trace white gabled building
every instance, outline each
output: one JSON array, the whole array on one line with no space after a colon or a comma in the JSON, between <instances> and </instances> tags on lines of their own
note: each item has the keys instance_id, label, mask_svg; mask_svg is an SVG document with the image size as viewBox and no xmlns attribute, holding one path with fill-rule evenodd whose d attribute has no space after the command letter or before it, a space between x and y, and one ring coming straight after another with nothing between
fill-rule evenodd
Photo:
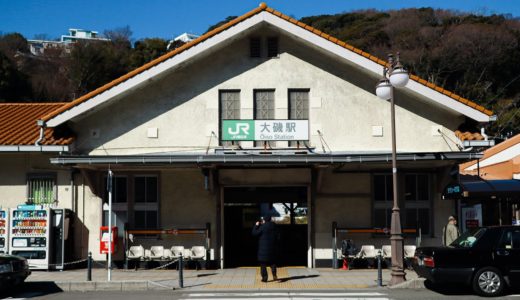
<instances>
[{"instance_id":1,"label":"white gabled building","mask_svg":"<svg viewBox=\"0 0 520 300\"><path fill-rule=\"evenodd\" d=\"M45 167L51 170L71 170L74 208L82 229L81 238L77 239L80 258L91 250L99 261L106 257L99 254L99 227L107 223L102 209L107 200L105 189L107 170L111 169L115 174L114 209L118 219L130 229L146 229L211 228L207 241L196 235L164 234L160 240L137 236L137 243L148 246L160 243L168 248L174 245L191 246L208 242L212 260L220 267L234 267L254 264L256 259L251 227L261 214L274 213L280 222L282 265L331 266L331 226L334 221L342 228L386 228L390 226L391 198L391 161L390 104L377 98L374 89L386 62L263 5L161 57L39 118L42 128L73 134L69 149L53 156ZM421 229L423 245L440 244L442 229L448 216L456 211L455 202L441 199L442 190L450 180L450 170L460 162L478 157L479 153L460 151L455 131L466 122L488 123L493 112L413 75L407 86L396 92L397 151L400 205L403 229ZM296 130L304 136L301 140L255 141L252 134L236 142L224 141L229 118L251 125L263 126L256 131L272 129L279 124L304 124ZM388 235L376 233L357 233L337 237L353 239L358 245L367 243L379 246L389 244ZM16 199L23 199L23 169L13 165L11 172L17 175L17 190L9 181L0 182L0 192L18 193ZM416 234L406 235L406 244L416 243ZM17 205L13 199L8 205Z\"/></svg>"}]
</instances>

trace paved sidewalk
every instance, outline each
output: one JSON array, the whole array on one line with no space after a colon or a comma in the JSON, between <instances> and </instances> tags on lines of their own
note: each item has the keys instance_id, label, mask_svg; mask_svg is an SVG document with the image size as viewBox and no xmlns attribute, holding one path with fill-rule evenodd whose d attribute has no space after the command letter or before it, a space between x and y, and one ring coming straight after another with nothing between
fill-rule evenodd
<instances>
[{"instance_id":1,"label":"paved sidewalk","mask_svg":"<svg viewBox=\"0 0 520 300\"><path fill-rule=\"evenodd\" d=\"M278 281L271 280L266 283L261 282L260 271L258 267L217 270L184 270L184 289L200 291L223 290L288 290L311 289L315 290L324 289L360 289L377 287L377 270L372 269L354 270L312 269L300 267L287 267L278 269ZM34 271L26 280L32 282L51 282L64 291L120 290L179 289L179 283L178 270L121 270L117 269L112 271L112 281L107 282L107 271L103 269L92 269L92 282L86 281L87 275L86 268L77 270L53 271ZM407 271L407 281L401 288L416 288L420 287L415 271ZM383 286L386 286L390 278L390 270L384 269L383 274Z\"/></svg>"}]
</instances>

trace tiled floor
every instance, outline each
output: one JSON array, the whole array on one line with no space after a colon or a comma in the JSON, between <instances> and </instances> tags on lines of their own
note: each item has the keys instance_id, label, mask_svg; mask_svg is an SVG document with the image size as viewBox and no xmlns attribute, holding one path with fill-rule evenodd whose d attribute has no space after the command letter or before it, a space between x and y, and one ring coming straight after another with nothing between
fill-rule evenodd
<instances>
[{"instance_id":1,"label":"tiled floor","mask_svg":"<svg viewBox=\"0 0 520 300\"><path fill-rule=\"evenodd\" d=\"M377 287L377 270L349 270L315 269L286 267L278 269L278 281L273 281L270 272L268 283L261 282L260 272L259 268L242 268L218 270L184 270L184 287L196 290L227 289L343 289L353 289ZM159 286L175 288L179 286L179 275L177 270L112 270L112 281L148 281ZM27 281L79 282L87 280L87 269L79 270L51 271L34 271ZM98 282L107 281L107 271L103 269L93 269L92 280ZM383 286L390 280L390 271L385 269L383 273ZM418 278L416 274L412 271L407 271L407 280Z\"/></svg>"}]
</instances>

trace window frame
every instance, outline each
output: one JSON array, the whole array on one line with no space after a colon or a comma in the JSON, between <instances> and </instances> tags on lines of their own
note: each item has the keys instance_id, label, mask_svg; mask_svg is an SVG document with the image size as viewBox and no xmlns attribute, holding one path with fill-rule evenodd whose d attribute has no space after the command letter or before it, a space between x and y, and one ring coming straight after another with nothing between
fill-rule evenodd
<instances>
[{"instance_id":1,"label":"window frame","mask_svg":"<svg viewBox=\"0 0 520 300\"><path fill-rule=\"evenodd\" d=\"M265 46L266 52L266 56L268 59L275 58L279 58L280 54L280 44L279 42L280 40L278 36L269 36L267 37L266 38ZM275 53L271 51L271 47L275 47Z\"/></svg>"},{"instance_id":2,"label":"window frame","mask_svg":"<svg viewBox=\"0 0 520 300\"><path fill-rule=\"evenodd\" d=\"M160 172L117 172L114 176L114 178L126 178L126 191L127 195L126 202L112 203L112 211L117 214L126 214L126 223L129 228L135 228L136 221L135 216L135 211L155 211L157 217L156 228L146 228L149 229L159 229L161 225L160 203L161 205L161 179ZM157 201L156 203L145 203L137 202L135 197L136 179L139 177L156 177L156 181L157 189L156 193ZM108 194L105 194L107 179L106 175L102 177L103 182L101 184L103 194L102 203L108 203ZM103 217L102 221L105 225L105 215L106 211L103 211ZM143 236L144 237L156 237L155 235Z\"/></svg>"},{"instance_id":3,"label":"window frame","mask_svg":"<svg viewBox=\"0 0 520 300\"><path fill-rule=\"evenodd\" d=\"M434 231L433 212L433 204L434 195L432 194L433 188L434 175L428 172L403 172L397 175L398 185L398 196L401 222L403 229L408 222L407 217L408 210L415 210L415 223L418 224L420 211L426 209L429 220L428 221L428 228L429 232L422 232L422 234L433 236ZM391 228L391 216L393 205L393 177L392 173L384 172L374 172L371 177L371 184L372 190L371 194L372 202L372 225L376 228L376 210L380 210L384 209L386 211L385 216L387 216L388 220L386 220L387 228ZM406 200L406 177L414 174L416 177L426 175L427 177L427 185L428 189L427 194L429 199L425 200ZM381 200L375 199L377 187L375 185L376 176L385 176L385 199ZM418 188L417 179L416 180L416 192ZM390 187L390 191L386 190Z\"/></svg>"},{"instance_id":4,"label":"window frame","mask_svg":"<svg viewBox=\"0 0 520 300\"><path fill-rule=\"evenodd\" d=\"M258 36L251 36L249 39L249 58L256 59L262 58L262 38ZM253 52L253 44L255 43L258 42L258 56L252 54L256 54L256 52Z\"/></svg>"},{"instance_id":5,"label":"window frame","mask_svg":"<svg viewBox=\"0 0 520 300\"><path fill-rule=\"evenodd\" d=\"M287 92L287 116L288 120L305 120L309 121L310 115L310 88L289 88ZM291 95L294 91L294 93L301 92L299 93L304 92L307 94L307 105L306 118L302 119L295 118L291 117L292 106L291 105ZM305 141L288 141L288 146L291 147L297 147L301 144L299 143L301 142L305 143Z\"/></svg>"},{"instance_id":6,"label":"window frame","mask_svg":"<svg viewBox=\"0 0 520 300\"><path fill-rule=\"evenodd\" d=\"M263 88L259 89L253 89L253 119L256 120L271 120L276 118L276 89L272 88ZM258 106L257 101L257 93L261 93L262 92L272 92L272 117L262 118L258 118L257 109ZM265 145L265 144L270 148L272 148L276 146L276 142L274 141L255 141L254 144L255 147L261 147Z\"/></svg>"},{"instance_id":7,"label":"window frame","mask_svg":"<svg viewBox=\"0 0 520 300\"><path fill-rule=\"evenodd\" d=\"M237 141L222 141L222 135L223 137L222 130L223 120L241 120L241 89L220 89L218 92L218 107L219 129L219 137L218 135L219 142L219 146L223 146L222 147L238 145L241 144ZM238 116L234 117L230 119L224 118L223 113L224 113L223 106L223 100L222 95L225 93L238 93L238 109L236 109L238 112Z\"/></svg>"},{"instance_id":8,"label":"window frame","mask_svg":"<svg viewBox=\"0 0 520 300\"><path fill-rule=\"evenodd\" d=\"M49 205L48 206L58 203L58 193L57 174L53 172L46 172L44 173L28 173L26 177L26 194L27 204ZM51 202L40 202L36 203L33 198L34 198L33 193L31 193L31 186L35 186L29 182L37 179L44 180L52 180L52 188L53 196Z\"/></svg>"}]
</instances>

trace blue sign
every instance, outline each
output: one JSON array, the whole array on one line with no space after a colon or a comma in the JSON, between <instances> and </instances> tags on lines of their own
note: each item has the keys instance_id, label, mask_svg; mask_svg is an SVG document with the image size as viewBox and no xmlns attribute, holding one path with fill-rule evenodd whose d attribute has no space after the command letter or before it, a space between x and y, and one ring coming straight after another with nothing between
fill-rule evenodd
<instances>
[{"instance_id":1,"label":"blue sign","mask_svg":"<svg viewBox=\"0 0 520 300\"><path fill-rule=\"evenodd\" d=\"M18 204L17 209L22 210L36 210L43 209L43 206L41 205L19 205Z\"/></svg>"},{"instance_id":2,"label":"blue sign","mask_svg":"<svg viewBox=\"0 0 520 300\"><path fill-rule=\"evenodd\" d=\"M462 187L458 184L449 184L449 185L445 187L442 197L444 199L458 199L462 197L462 191L463 193Z\"/></svg>"}]
</instances>

